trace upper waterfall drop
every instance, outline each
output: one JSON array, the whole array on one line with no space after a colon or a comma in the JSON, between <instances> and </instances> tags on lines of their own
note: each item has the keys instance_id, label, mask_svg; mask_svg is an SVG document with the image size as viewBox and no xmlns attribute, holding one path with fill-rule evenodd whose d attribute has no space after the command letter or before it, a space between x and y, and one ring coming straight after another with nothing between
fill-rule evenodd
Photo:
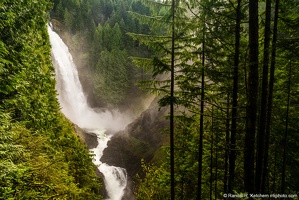
<instances>
[{"instance_id":1,"label":"upper waterfall drop","mask_svg":"<svg viewBox=\"0 0 299 200\"><path fill-rule=\"evenodd\" d=\"M117 131L125 128L129 121L126 118L116 111L110 111L106 110L101 112L97 112L88 105L87 100L84 94L79 78L77 68L70 53L68 48L64 43L57 33L54 32L50 26L48 26L48 32L52 49L52 61L55 66L56 78L56 88L58 92L58 98L62 111L66 117L81 128L91 132L97 135L97 140L98 144L97 147L91 150L95 155L94 162L98 167L99 171L104 175L105 186L110 200L121 200L127 185L127 174L125 169L119 167L111 166L101 162L100 159L103 155L103 151L107 146L108 141L110 140L111 136L106 134L106 130Z\"/></svg>"},{"instance_id":2,"label":"upper waterfall drop","mask_svg":"<svg viewBox=\"0 0 299 200\"><path fill-rule=\"evenodd\" d=\"M70 53L68 47L64 43L60 37L48 25L48 31L52 48L53 60L55 66L63 66L61 67L56 67L56 82L57 80L56 88L58 92L58 97L60 104L62 108L62 112L74 123L78 125L79 127L87 129L108 129L114 131L123 130L129 121L117 111L111 111L105 110L101 112L97 112L90 107L84 94L81 83L79 79L77 68Z\"/></svg>"}]
</instances>

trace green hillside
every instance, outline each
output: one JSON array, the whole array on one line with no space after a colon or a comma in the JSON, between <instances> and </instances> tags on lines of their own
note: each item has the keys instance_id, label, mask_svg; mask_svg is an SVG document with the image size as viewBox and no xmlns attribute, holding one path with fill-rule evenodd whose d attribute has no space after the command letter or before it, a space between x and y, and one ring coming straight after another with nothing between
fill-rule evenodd
<instances>
[{"instance_id":1,"label":"green hillside","mask_svg":"<svg viewBox=\"0 0 299 200\"><path fill-rule=\"evenodd\" d=\"M71 123L60 113L55 88L54 69L51 62L49 41L46 28L46 24L49 18L49 12L53 4L46 0L36 1L32 0L20 1L9 1L5 0L0 2L0 111L0 199L101 199L102 182L95 174L95 168L86 147L74 132Z\"/></svg>"}]
</instances>

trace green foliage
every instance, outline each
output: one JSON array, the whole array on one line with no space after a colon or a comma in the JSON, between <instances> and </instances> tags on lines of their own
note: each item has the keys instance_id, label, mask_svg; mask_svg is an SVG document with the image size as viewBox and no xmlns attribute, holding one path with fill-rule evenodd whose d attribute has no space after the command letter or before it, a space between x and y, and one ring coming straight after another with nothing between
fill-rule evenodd
<instances>
[{"instance_id":1,"label":"green foliage","mask_svg":"<svg viewBox=\"0 0 299 200\"><path fill-rule=\"evenodd\" d=\"M13 198L16 190L14 187L22 182L21 179L23 177L23 173L28 169L22 165L20 161L26 154L24 147L13 142L15 138L18 133L27 131L19 125L13 124L10 123L10 116L2 112L1 111L0 120L1 125L0 130L0 158L1 162L0 167L1 176L0 177L1 181L0 188L0 192L2 195L0 199L8 199Z\"/></svg>"},{"instance_id":2,"label":"green foliage","mask_svg":"<svg viewBox=\"0 0 299 200\"><path fill-rule=\"evenodd\" d=\"M203 144L204 148L202 164L203 168L203 177L200 184L203 189L201 194L204 199L213 198L218 199L222 198L223 187L227 187L229 161L227 156L236 151L235 182L233 188L234 192L244 192L244 170L243 161L246 121L246 113L245 109L248 103L247 89L248 85L248 1L241 1L241 30L238 81L238 96L236 142L236 147L230 146L231 128L233 76L235 41L236 11L237 1L208 0L176 2L175 29L175 98L170 99L169 75L170 69L170 30L169 14L170 7L168 2L145 1L141 1L151 9L151 14L141 14L137 12L130 12L133 18L149 25L149 31L145 33L128 33L132 38L142 44L148 46L152 53L151 57L132 57L133 62L137 65L152 73L152 79L141 82L141 86L161 96L160 106L166 106L173 101L177 106L177 113L175 135L175 156L176 196L180 199L197 199L197 178L199 130L199 117L201 101L200 96L202 90L201 85L201 73L203 68L206 74L205 87L205 104ZM286 191L296 193L298 189L298 182L294 178L298 170L298 139L295 133L298 129L298 112L298 88L297 84L298 64L298 1L281 1L281 5L277 49L274 95L269 149L265 150L269 153L268 177L265 177L269 192L280 193L282 185L283 150L286 146ZM137 185L137 196L142 200L142 196L149 195L151 199L160 192L169 199L170 195L162 187L162 182L168 182L170 177L165 175L170 169L168 157L159 165L146 165L144 169L146 176L139 178ZM264 2L259 2L260 36L264 31ZM286 130L286 120L288 88L287 88L289 77L291 81L288 129ZM284 145L285 132L287 135L287 146ZM291 64L292 68L290 75L288 69ZM203 66L203 53L205 57L205 62ZM263 37L258 40L263 43ZM256 129L260 126L257 122ZM259 96L261 88L259 84ZM259 69L259 74L263 70ZM151 186L156 189L151 190Z\"/></svg>"},{"instance_id":3,"label":"green foliage","mask_svg":"<svg viewBox=\"0 0 299 200\"><path fill-rule=\"evenodd\" d=\"M1 12L0 29L1 33L0 40L0 148L0 199L100 199L101 182L95 174L96 167L92 164L92 160L86 147L74 132L72 126L60 112L59 106L56 96L54 72L50 57L50 47L46 27L51 3L46 0L38 1L30 0L26 1L1 1L0 6Z\"/></svg>"},{"instance_id":4,"label":"green foliage","mask_svg":"<svg viewBox=\"0 0 299 200\"><path fill-rule=\"evenodd\" d=\"M91 67L94 73L93 79L95 95L113 104L121 103L126 89L137 76L133 75L129 76L137 71L141 73L142 80L141 87L161 96L160 106L165 106L174 101L178 106L177 115L185 119L176 119L176 181L177 185L176 192L182 199L196 199L197 181L197 156L199 114L201 101L200 96L202 90L200 81L203 68L206 74L205 89L204 139L202 194L203 198L222 198L223 189L226 185L229 177L226 156L232 154L230 143L231 129L233 74L235 47L235 30L237 1L212 0L192 1L176 1L175 28L175 98L169 98L169 82L171 42L170 1L149 1L143 0L142 2L99 0L83 1L88 3L84 4L80 1L70 0L55 0L55 13L62 18L61 10L65 10L67 26L73 31L89 30L87 35L91 36L85 51L90 53ZM292 84L290 91L291 96L287 134L286 191L297 192L299 187L296 178L298 174L298 122L298 85L297 81L298 49L298 1L293 0L287 1L281 0L281 7L279 11L279 38L277 42L277 51L273 108L270 137L268 174L269 192L280 193L283 160L284 138L287 108L288 84L289 76ZM234 191L243 192L244 172L243 159L246 122L246 108L248 101L247 91L248 85L248 41L249 37L248 22L248 1L241 1L241 29L238 82L238 96L236 142L236 158ZM144 164L145 177L141 177L137 185L138 189L136 194L138 199L169 199L169 162L166 158L157 166ZM259 1L259 34L264 35L264 13L265 5L264 1ZM16 81L1 87L1 91L14 91L15 86L23 84ZM6 55L7 46L0 44L0 55ZM133 63L141 68L137 70L133 68L127 59L129 55L132 59ZM10 19L3 21L0 27L17 18L12 14ZM144 79L145 72L152 75L152 79ZM288 73L288 65L292 65L291 78ZM272 1L272 9L277 1ZM258 39L263 44L263 36ZM8 65L8 59L3 58ZM165 147L165 153L170 152ZM205 54L205 63L202 61ZM93 23L87 21L91 19Z\"/></svg>"},{"instance_id":5,"label":"green foliage","mask_svg":"<svg viewBox=\"0 0 299 200\"><path fill-rule=\"evenodd\" d=\"M93 0L86 0L82 1L72 0L55 0L54 7L50 17L55 18L64 23L69 31L76 36L76 40L80 41L77 45L77 49L84 55L82 68L90 72L92 81L92 96L96 97L94 100L102 104L109 104L113 106L120 106L122 101L128 92L136 91L135 82L139 75L143 76L144 72L140 70L140 74L136 74L137 69L131 62L128 56L145 55L149 51L143 46L139 48L130 36L124 34L129 31L140 32L146 32L148 26L140 24L129 15L127 11L134 10L143 13L149 13L149 10L139 2L129 1ZM116 86L109 86L112 80L113 75L115 78L112 84L117 85L123 85L122 91L108 91ZM104 69L116 69L111 71L100 74ZM118 57L115 62L111 62L112 56ZM115 63L119 64L119 60L123 63L119 68ZM119 50L124 52L111 52L114 50ZM105 94L110 96L103 96L102 88ZM105 67L101 67L103 60ZM121 79L116 79L121 76ZM105 53L102 51L108 51ZM109 51L109 57L107 55ZM103 76L108 75L108 77Z\"/></svg>"},{"instance_id":6,"label":"green foliage","mask_svg":"<svg viewBox=\"0 0 299 200\"><path fill-rule=\"evenodd\" d=\"M108 51L102 51L100 55L99 61L96 70L96 74L94 80L95 89L95 93L97 97L102 99L106 102L108 102L115 105L122 102L127 92L128 84L128 76L129 78L128 69L130 66L127 60L127 55L126 51L125 51L115 49L110 52Z\"/></svg>"},{"instance_id":7,"label":"green foliage","mask_svg":"<svg viewBox=\"0 0 299 200\"><path fill-rule=\"evenodd\" d=\"M169 188L170 182L169 183L170 177L169 171L162 166L159 167L151 165L146 165L143 160L142 163L142 167L144 172L146 173L144 178L141 180L143 180L142 184L140 184L136 193L135 192L136 198L138 200L158 199L157 200L169 199L169 194L170 186Z\"/></svg>"},{"instance_id":8,"label":"green foliage","mask_svg":"<svg viewBox=\"0 0 299 200\"><path fill-rule=\"evenodd\" d=\"M197 142L198 138L197 137L198 131L193 124L197 124L200 118L194 117L195 121L189 118L179 117L177 119L175 139L175 180L176 186L175 188L178 199L186 200L191 199L196 199L197 167L198 169L197 154L198 147ZM170 152L169 145L161 147L160 154L165 156L161 156L158 161L154 162L157 164L146 164L142 159L142 165L144 176L137 176L138 181L137 184L136 195L137 199L170 199L169 189L170 191L170 171L169 173L170 165L169 158ZM208 180L209 176L205 176L206 180ZM161 163L158 166L157 163Z\"/></svg>"}]
</instances>

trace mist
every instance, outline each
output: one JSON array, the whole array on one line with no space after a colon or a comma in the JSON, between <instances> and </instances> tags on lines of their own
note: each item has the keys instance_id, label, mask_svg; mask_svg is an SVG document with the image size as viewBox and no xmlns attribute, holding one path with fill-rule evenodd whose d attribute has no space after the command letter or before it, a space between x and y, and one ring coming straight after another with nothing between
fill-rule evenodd
<instances>
[{"instance_id":1,"label":"mist","mask_svg":"<svg viewBox=\"0 0 299 200\"><path fill-rule=\"evenodd\" d=\"M126 169L120 167L110 166L100 161L103 154L103 150L107 147L107 144L112 135L107 133L115 132L124 129L131 119L115 110L109 110L105 109L95 110L88 105L86 96L84 94L82 86L79 79L77 67L74 62L68 48L59 36L59 35L52 30L50 26L48 26L48 30L52 51L52 61L55 66L56 78L56 88L58 92L58 99L61 106L61 110L67 118L82 129L97 136L96 139L98 143L96 147L90 150L94 156L93 162L104 176L105 187L110 200L121 200L127 185L127 174Z\"/></svg>"},{"instance_id":2,"label":"mist","mask_svg":"<svg viewBox=\"0 0 299 200\"><path fill-rule=\"evenodd\" d=\"M99 109L94 109L89 106L80 81L79 78L77 67L74 63L72 56L69 53L68 47L63 43L61 38L57 34L53 32L52 35L53 38L51 42L52 46L53 62L55 66L64 66L62 67L56 67L56 88L58 92L58 99L60 103L61 109L65 116L81 128L89 130L94 129L103 129L115 132L123 129L132 121L132 117L127 116L121 113L117 110Z\"/></svg>"}]
</instances>

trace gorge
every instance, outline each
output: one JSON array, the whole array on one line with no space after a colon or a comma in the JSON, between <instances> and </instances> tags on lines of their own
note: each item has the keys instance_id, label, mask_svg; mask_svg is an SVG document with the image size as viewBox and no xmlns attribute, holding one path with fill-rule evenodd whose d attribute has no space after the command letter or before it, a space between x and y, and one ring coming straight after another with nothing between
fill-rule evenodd
<instances>
[{"instance_id":1,"label":"gorge","mask_svg":"<svg viewBox=\"0 0 299 200\"><path fill-rule=\"evenodd\" d=\"M50 38L52 48L53 60L56 70L56 79L57 83L56 85L58 93L58 98L62 108L62 112L75 124L86 131L97 136L98 146L90 151L95 154L94 161L100 171L104 176L106 188L108 195L111 200L120 200L122 196L127 183L126 170L122 168L111 166L101 162L100 159L103 151L106 147L111 135L107 134L110 131L115 131L124 127L125 123L123 119L125 119L124 117L113 111L106 110L101 112L97 112L88 106L86 99L84 95L80 81L79 81L77 69L67 48L60 37L48 26L48 31Z\"/></svg>"},{"instance_id":2,"label":"gorge","mask_svg":"<svg viewBox=\"0 0 299 200\"><path fill-rule=\"evenodd\" d=\"M137 173L142 173L140 160L151 161L167 136L160 134L164 127L168 125L163 116L168 112L165 108L159 109L156 98L152 96L148 97L137 105L136 102L130 102L140 109L132 115L132 111L125 111L122 113L116 110L112 110L92 108L89 105L81 85L77 68L70 53L68 48L58 34L48 25L48 31L52 48L52 58L56 73L55 77L56 81L56 88L58 92L58 98L61 106L61 110L68 119L78 126L77 132L82 137L89 148L90 152L95 155L93 161L104 177L106 192L110 200L127 199L125 200L135 199L133 193L134 188L132 183Z\"/></svg>"}]
</instances>

